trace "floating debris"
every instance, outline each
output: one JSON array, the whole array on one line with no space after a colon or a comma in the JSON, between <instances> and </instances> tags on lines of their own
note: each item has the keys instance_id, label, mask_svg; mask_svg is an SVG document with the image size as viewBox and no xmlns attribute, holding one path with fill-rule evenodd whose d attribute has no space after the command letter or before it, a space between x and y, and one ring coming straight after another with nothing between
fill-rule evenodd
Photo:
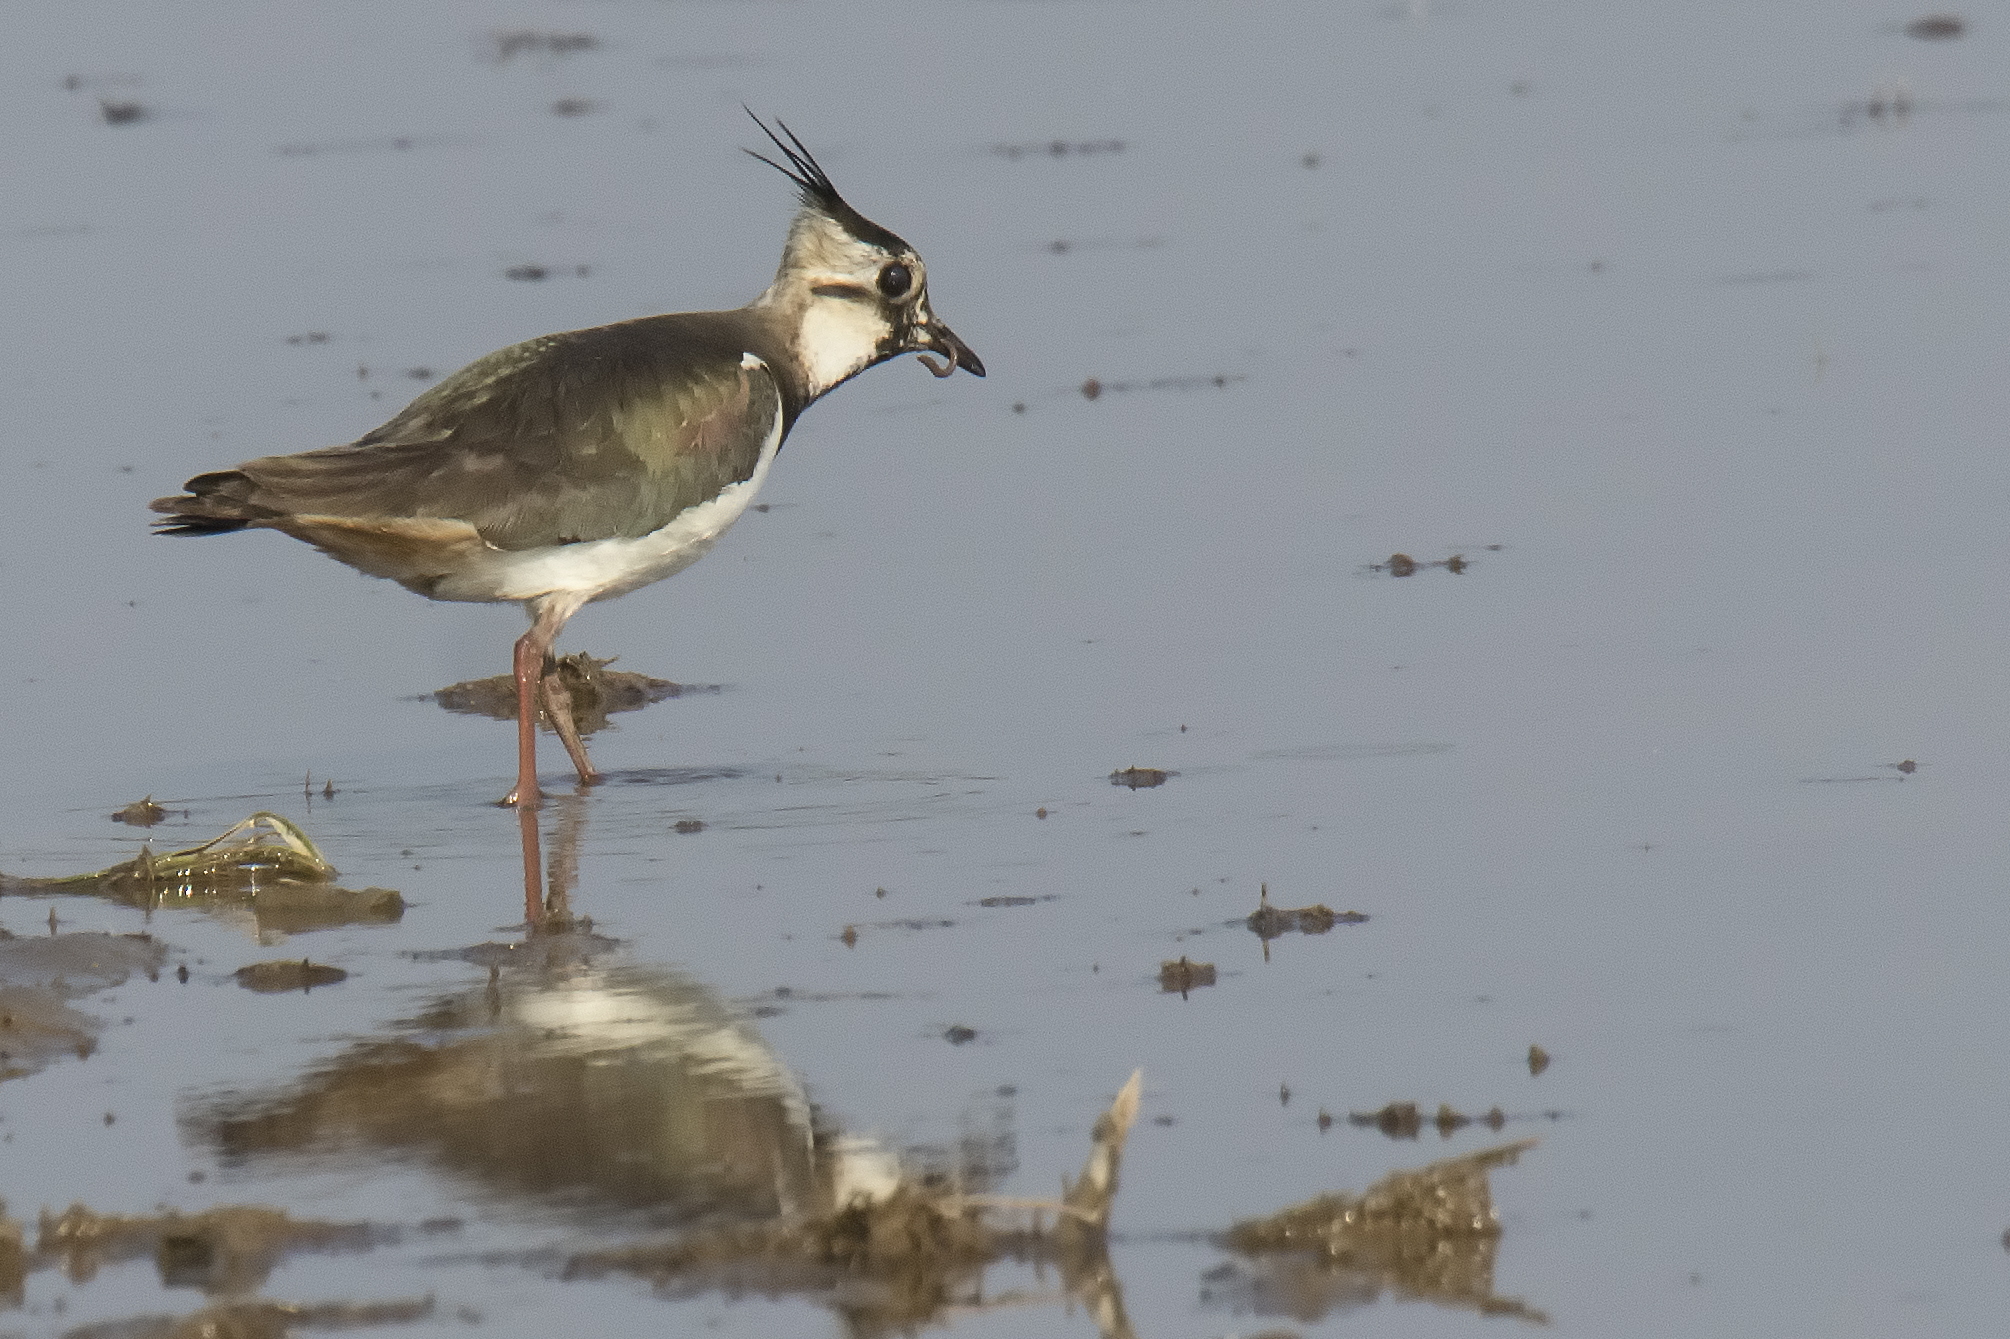
<instances>
[{"instance_id":1,"label":"floating debris","mask_svg":"<svg viewBox=\"0 0 2010 1339\"><path fill-rule=\"evenodd\" d=\"M943 1034L943 1038L953 1045L960 1046L975 1040L978 1034L976 1030L964 1025L959 1024L950 1026Z\"/></svg>"},{"instance_id":2,"label":"floating debris","mask_svg":"<svg viewBox=\"0 0 2010 1339\"><path fill-rule=\"evenodd\" d=\"M1888 766L1904 775L1909 776L1917 772L1919 765L1915 760L1907 759Z\"/></svg>"},{"instance_id":3,"label":"floating debris","mask_svg":"<svg viewBox=\"0 0 2010 1339\"><path fill-rule=\"evenodd\" d=\"M1387 1175L1359 1195L1328 1193L1270 1217L1236 1223L1220 1240L1221 1246L1245 1259L1209 1272L1204 1302L1264 1314L1289 1314L1302 1321L1316 1321L1336 1307L1361 1305L1387 1290L1398 1297L1545 1323L1547 1316L1517 1299L1499 1297L1494 1293L1493 1272L1501 1226L1490 1195L1489 1172L1514 1163L1537 1142L1525 1140Z\"/></svg>"},{"instance_id":4,"label":"floating debris","mask_svg":"<svg viewBox=\"0 0 2010 1339\"><path fill-rule=\"evenodd\" d=\"M99 98L100 117L105 124L114 126L135 124L148 118L149 112L145 106L136 101Z\"/></svg>"},{"instance_id":5,"label":"floating debris","mask_svg":"<svg viewBox=\"0 0 2010 1339\"><path fill-rule=\"evenodd\" d=\"M1125 141L1118 139L1083 141L1056 140L1025 143L1002 143L991 146L993 154L1015 161L1025 157L1042 157L1059 158L1071 156L1092 156L1124 153L1129 147Z\"/></svg>"},{"instance_id":6,"label":"floating debris","mask_svg":"<svg viewBox=\"0 0 2010 1339\"><path fill-rule=\"evenodd\" d=\"M240 986L258 993L287 993L297 990L306 993L316 986L328 986L347 979L348 974L345 970L325 964L318 964L303 958L261 962L238 968L234 975Z\"/></svg>"},{"instance_id":7,"label":"floating debris","mask_svg":"<svg viewBox=\"0 0 2010 1339\"><path fill-rule=\"evenodd\" d=\"M562 117L576 117L590 114L597 109L597 104L589 99L572 97L559 99L552 103L550 109L553 114Z\"/></svg>"},{"instance_id":8,"label":"floating debris","mask_svg":"<svg viewBox=\"0 0 2010 1339\"><path fill-rule=\"evenodd\" d=\"M1265 942L1266 960L1268 955L1268 941L1294 931L1309 935L1323 935L1335 926L1363 923L1370 919L1368 915L1355 911L1335 912L1322 903L1300 908L1278 908L1270 903L1266 883L1260 886L1260 907L1239 923L1232 921L1227 924L1243 924Z\"/></svg>"},{"instance_id":9,"label":"floating debris","mask_svg":"<svg viewBox=\"0 0 2010 1339\"><path fill-rule=\"evenodd\" d=\"M694 834L704 831L707 825L703 820L695 819L680 819L673 826L673 830L680 834Z\"/></svg>"},{"instance_id":10,"label":"floating debris","mask_svg":"<svg viewBox=\"0 0 2010 1339\"><path fill-rule=\"evenodd\" d=\"M1907 24L1904 29L1907 35L1920 40L1937 41L1951 40L1960 37L1965 31L1965 21L1956 15L1942 14L1924 16Z\"/></svg>"},{"instance_id":11,"label":"floating debris","mask_svg":"<svg viewBox=\"0 0 2010 1339\"><path fill-rule=\"evenodd\" d=\"M1351 1112L1348 1118L1350 1124L1362 1128L1376 1128L1392 1139L1417 1139L1427 1122L1418 1104L1411 1102L1396 1102L1374 1112ZM1441 1103L1437 1113L1430 1123L1434 1124L1442 1137L1448 1138L1459 1129L1472 1124L1483 1124L1496 1131L1503 1127L1507 1118L1497 1105L1482 1116L1469 1116Z\"/></svg>"},{"instance_id":12,"label":"floating debris","mask_svg":"<svg viewBox=\"0 0 2010 1339\"><path fill-rule=\"evenodd\" d=\"M1457 553L1443 560L1421 562L1406 554L1398 552L1392 555L1383 563L1369 565L1367 570L1374 572L1385 572L1392 577L1401 578L1409 577L1424 569L1440 568L1459 576L1473 564Z\"/></svg>"},{"instance_id":13,"label":"floating debris","mask_svg":"<svg viewBox=\"0 0 2010 1339\"><path fill-rule=\"evenodd\" d=\"M1531 1044L1527 1056L1527 1065L1531 1076L1538 1076L1546 1070L1551 1063L1551 1055L1538 1044Z\"/></svg>"},{"instance_id":14,"label":"floating debris","mask_svg":"<svg viewBox=\"0 0 2010 1339\"><path fill-rule=\"evenodd\" d=\"M344 889L332 883L338 873L299 827L277 813L259 812L204 843L157 855L144 848L132 859L96 872L54 879L0 879L0 888L77 893L99 896L147 909L177 903L214 908L250 904L260 936L347 924L398 921L405 904L397 891L382 888Z\"/></svg>"},{"instance_id":15,"label":"floating debris","mask_svg":"<svg viewBox=\"0 0 2010 1339\"><path fill-rule=\"evenodd\" d=\"M110 815L112 821L145 828L153 826L168 818L169 811L155 803L150 794L140 801L130 804Z\"/></svg>"},{"instance_id":16,"label":"floating debris","mask_svg":"<svg viewBox=\"0 0 2010 1339\"><path fill-rule=\"evenodd\" d=\"M546 267L532 264L524 264L511 267L504 271L504 276L510 280L532 282L541 281L548 277L549 271Z\"/></svg>"},{"instance_id":17,"label":"floating debris","mask_svg":"<svg viewBox=\"0 0 2010 1339\"><path fill-rule=\"evenodd\" d=\"M815 1296L842 1310L848 1334L910 1333L988 1304L982 1286L984 1269L1005 1259L1055 1265L1069 1301L1085 1306L1104 1336L1133 1335L1107 1249L1107 1225L1118 1187L1123 1150L1141 1100L1142 1074L1135 1072L1094 1126L1091 1151L1079 1177L1064 1183L1060 1199L1028 1199L961 1193L945 1178L916 1175L879 1150L861 1149L859 1140L819 1140L824 1200L818 1207L765 1222L684 1233L669 1241L577 1254L567 1264L566 1278L598 1277L614 1271L648 1278L661 1290L683 1295L711 1289Z\"/></svg>"},{"instance_id":18,"label":"floating debris","mask_svg":"<svg viewBox=\"0 0 2010 1339\"><path fill-rule=\"evenodd\" d=\"M1195 962L1183 955L1177 961L1163 961L1157 976L1162 993L1180 993L1184 999L1191 990L1214 986L1216 982L1216 966L1210 963Z\"/></svg>"},{"instance_id":19,"label":"floating debris","mask_svg":"<svg viewBox=\"0 0 2010 1339\"><path fill-rule=\"evenodd\" d=\"M571 697L575 727L583 738L608 727L611 714L636 710L659 701L693 693L718 693L719 685L685 685L633 672L607 669L618 657L601 659L581 652L556 659L557 672ZM517 719L517 693L513 676L503 675L455 684L436 691L432 698L448 711L513 722ZM540 720L546 729L552 728L544 713L540 694Z\"/></svg>"},{"instance_id":20,"label":"floating debris","mask_svg":"<svg viewBox=\"0 0 2010 1339\"><path fill-rule=\"evenodd\" d=\"M1112 784L1134 790L1161 786L1178 772L1154 768L1132 766L1111 773L1109 779Z\"/></svg>"},{"instance_id":21,"label":"floating debris","mask_svg":"<svg viewBox=\"0 0 2010 1339\"><path fill-rule=\"evenodd\" d=\"M52 886L72 886L95 882L152 888L161 887L242 885L254 888L261 880L327 882L338 874L299 827L281 815L263 810L238 823L220 835L198 845L158 855L143 850L134 860L93 873L49 881Z\"/></svg>"}]
</instances>

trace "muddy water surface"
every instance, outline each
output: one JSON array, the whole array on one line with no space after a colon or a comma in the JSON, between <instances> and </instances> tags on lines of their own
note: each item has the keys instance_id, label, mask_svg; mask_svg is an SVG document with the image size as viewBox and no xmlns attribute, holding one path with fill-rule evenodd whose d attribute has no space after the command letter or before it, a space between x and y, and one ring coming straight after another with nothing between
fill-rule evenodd
<instances>
[{"instance_id":1,"label":"muddy water surface","mask_svg":"<svg viewBox=\"0 0 2010 1339\"><path fill-rule=\"evenodd\" d=\"M0 1080L0 1196L26 1236L18 1296L0 1268L0 1333L44 1334L231 1305L260 1322L535 1333L871 1333L890 1313L806 1284L567 1270L578 1254L794 1212L837 1164L866 1181L905 1160L975 1194L1052 1197L1127 1074L1146 1073L1107 1258L1137 1336L1504 1332L1536 1321L1576 1334L1978 1334L2010 1306L2003 871L2010 866L2010 603L1996 574L2010 475L2002 449L2009 31L1985 17L1925 38L1889 7L1364 3L1335 6L465 4L162 9L102 2L21 15L1 60L0 335L8 763L0 772L0 873L43 880L206 840L260 809L297 821L353 891L396 890L399 914L281 915L242 897L121 898L6 884L0 928L26 938L150 934L124 972L0 982L45 996L68 1040ZM560 891L562 936L531 933L516 818L490 806L514 764L508 725L441 709L432 693L505 670L516 610L429 604L276 536L154 540L143 506L202 468L353 439L467 359L543 331L747 300L771 274L790 198L757 163L741 102L797 128L853 202L928 257L933 302L991 368L984 382L881 367L807 414L753 512L704 564L574 620L564 645L660 680L724 687L616 714L592 744L608 784L542 812L538 905ZM1540 1145L1489 1174L1501 1233L1430 1285L1374 1256L1252 1265L1214 1234L1391 1172L1533 1135ZM1104 1292L1032 1260L1001 1262L908 1323L1000 1336L1115 1333ZM254 1206L351 1234L224 1238L150 1226L76 1265L36 1224L76 1203L119 1216ZM239 968L294 959L347 974L301 992L242 989ZM1277 910L1329 909L1272 939L1250 929L1265 887ZM109 819L145 794L167 812L151 829ZM1161 989L1180 959L1214 968L1213 985ZM1350 1121L1410 1101L1408 1122Z\"/></svg>"}]
</instances>

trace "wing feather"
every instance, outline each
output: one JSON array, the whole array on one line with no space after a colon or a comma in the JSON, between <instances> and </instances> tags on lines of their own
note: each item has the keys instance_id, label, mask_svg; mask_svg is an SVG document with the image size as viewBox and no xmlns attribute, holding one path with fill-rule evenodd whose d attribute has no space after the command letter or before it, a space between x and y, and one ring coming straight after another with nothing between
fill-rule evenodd
<instances>
[{"instance_id":1,"label":"wing feather","mask_svg":"<svg viewBox=\"0 0 2010 1339\"><path fill-rule=\"evenodd\" d=\"M309 516L357 520L443 519L466 522L490 546L515 550L615 537L641 537L753 473L764 441L785 410L781 389L764 363L746 358L731 329L672 315L544 337L481 358L419 397L391 421L350 445L256 460L188 481L189 496L159 500L153 507L168 514L161 528L185 533L261 525L282 527L286 517Z\"/></svg>"}]
</instances>

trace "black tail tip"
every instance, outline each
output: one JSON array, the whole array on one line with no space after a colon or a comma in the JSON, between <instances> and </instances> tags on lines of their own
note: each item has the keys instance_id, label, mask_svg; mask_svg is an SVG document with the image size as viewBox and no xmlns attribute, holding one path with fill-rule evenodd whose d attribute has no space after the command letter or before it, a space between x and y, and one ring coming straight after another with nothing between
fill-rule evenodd
<instances>
[{"instance_id":1,"label":"black tail tip","mask_svg":"<svg viewBox=\"0 0 2010 1339\"><path fill-rule=\"evenodd\" d=\"M198 536L228 533L246 528L248 521L242 519L183 515L172 515L154 522L153 533L159 535L182 536Z\"/></svg>"}]
</instances>

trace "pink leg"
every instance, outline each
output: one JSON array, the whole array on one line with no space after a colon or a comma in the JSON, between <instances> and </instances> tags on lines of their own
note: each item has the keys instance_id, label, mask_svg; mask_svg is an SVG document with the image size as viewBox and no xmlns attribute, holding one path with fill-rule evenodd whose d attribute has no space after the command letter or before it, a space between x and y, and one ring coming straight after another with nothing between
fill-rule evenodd
<instances>
[{"instance_id":1,"label":"pink leg","mask_svg":"<svg viewBox=\"0 0 2010 1339\"><path fill-rule=\"evenodd\" d=\"M562 627L579 605L577 601L556 602L551 596L528 602L533 612L533 627L514 643L513 670L517 690L519 762L517 785L498 803L536 808L542 797L536 778L536 728L539 696L546 661Z\"/></svg>"},{"instance_id":2,"label":"pink leg","mask_svg":"<svg viewBox=\"0 0 2010 1339\"><path fill-rule=\"evenodd\" d=\"M535 805L519 806L519 820L525 888L526 924L533 931L540 925L543 912L542 863L541 859L537 813Z\"/></svg>"},{"instance_id":3,"label":"pink leg","mask_svg":"<svg viewBox=\"0 0 2010 1339\"><path fill-rule=\"evenodd\" d=\"M547 716L565 748L577 772L581 785L594 785L601 779L600 774L592 767L573 715L571 695L556 667L543 677L542 689Z\"/></svg>"}]
</instances>

